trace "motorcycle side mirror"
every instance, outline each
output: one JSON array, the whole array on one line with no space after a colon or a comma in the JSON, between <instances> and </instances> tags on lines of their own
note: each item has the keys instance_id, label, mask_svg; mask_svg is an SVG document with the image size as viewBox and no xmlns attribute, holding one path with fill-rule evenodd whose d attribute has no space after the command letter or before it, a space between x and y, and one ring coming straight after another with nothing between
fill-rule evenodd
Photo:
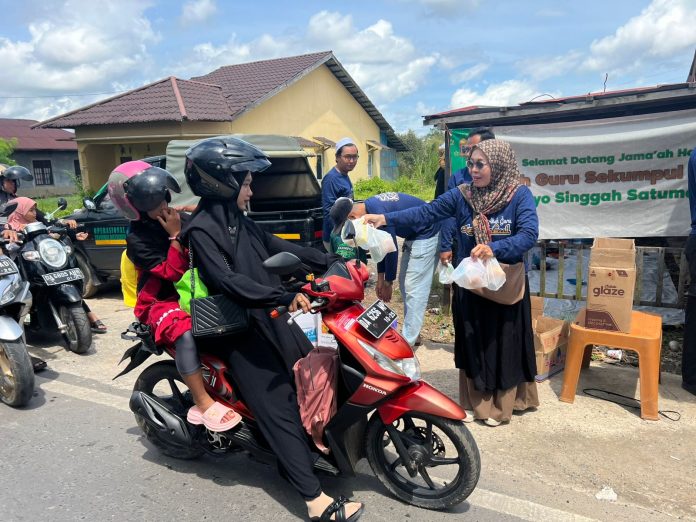
<instances>
[{"instance_id":1,"label":"motorcycle side mirror","mask_svg":"<svg viewBox=\"0 0 696 522\"><path fill-rule=\"evenodd\" d=\"M62 197L58 199L58 209L63 210L64 210L67 208L68 204L67 200L64 198Z\"/></svg>"},{"instance_id":2,"label":"motorcycle side mirror","mask_svg":"<svg viewBox=\"0 0 696 522\"><path fill-rule=\"evenodd\" d=\"M18 205L16 202L8 202L0 211L0 217L7 217L11 215L16 209Z\"/></svg>"},{"instance_id":3,"label":"motorcycle side mirror","mask_svg":"<svg viewBox=\"0 0 696 522\"><path fill-rule=\"evenodd\" d=\"M93 200L87 197L83 198L83 204L85 209L90 210L95 210L97 209L96 205Z\"/></svg>"},{"instance_id":4,"label":"motorcycle side mirror","mask_svg":"<svg viewBox=\"0 0 696 522\"><path fill-rule=\"evenodd\" d=\"M262 265L265 270L273 274L280 275L288 275L293 273L302 268L302 261L295 255L288 252L281 252L274 255L265 260Z\"/></svg>"}]
</instances>

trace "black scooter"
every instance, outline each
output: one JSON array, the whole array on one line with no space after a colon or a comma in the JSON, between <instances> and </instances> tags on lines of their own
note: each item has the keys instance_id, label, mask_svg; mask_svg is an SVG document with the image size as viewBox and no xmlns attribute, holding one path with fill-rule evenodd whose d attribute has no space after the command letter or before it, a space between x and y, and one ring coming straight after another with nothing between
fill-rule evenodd
<instances>
[{"instance_id":1,"label":"black scooter","mask_svg":"<svg viewBox=\"0 0 696 522\"><path fill-rule=\"evenodd\" d=\"M83 306L82 296L84 275L78 267L74 253L74 248L68 234L67 227L56 225L47 226L39 221L28 225L23 229L24 243L20 248L17 258L23 278L31 284L30 289L33 296L33 304L30 314L30 330L43 330L57 328L63 336L69 350L81 354L88 351L92 342L92 334L90 324ZM48 222L52 221L54 213L67 207L67 201L60 197L58 208L45 216Z\"/></svg>"}]
</instances>

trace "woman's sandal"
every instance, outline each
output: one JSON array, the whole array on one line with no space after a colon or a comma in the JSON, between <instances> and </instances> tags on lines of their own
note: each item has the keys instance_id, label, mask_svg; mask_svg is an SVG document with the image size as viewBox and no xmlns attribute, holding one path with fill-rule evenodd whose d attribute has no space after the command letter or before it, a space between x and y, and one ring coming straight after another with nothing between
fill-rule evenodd
<instances>
[{"instance_id":1,"label":"woman's sandal","mask_svg":"<svg viewBox=\"0 0 696 522\"><path fill-rule=\"evenodd\" d=\"M92 333L107 333L107 328L105 324L100 320L98 319L90 324L91 328Z\"/></svg>"},{"instance_id":2,"label":"woman's sandal","mask_svg":"<svg viewBox=\"0 0 696 522\"><path fill-rule=\"evenodd\" d=\"M241 415L230 408L219 402L214 402L204 413L195 405L188 410L187 417L188 422L195 425L199 425L203 424L210 432L222 432L227 431L238 425L242 419ZM232 419L227 421L222 420L228 412L232 412Z\"/></svg>"},{"instance_id":3,"label":"woman's sandal","mask_svg":"<svg viewBox=\"0 0 696 522\"><path fill-rule=\"evenodd\" d=\"M360 508L354 513L350 517L346 518L345 508L345 504L351 502L349 499L343 496L339 496L325 509L320 517L311 517L310 520L314 522L354 522L358 520L364 511L364 504L361 503ZM335 514L335 516L332 520L331 516Z\"/></svg>"}]
</instances>

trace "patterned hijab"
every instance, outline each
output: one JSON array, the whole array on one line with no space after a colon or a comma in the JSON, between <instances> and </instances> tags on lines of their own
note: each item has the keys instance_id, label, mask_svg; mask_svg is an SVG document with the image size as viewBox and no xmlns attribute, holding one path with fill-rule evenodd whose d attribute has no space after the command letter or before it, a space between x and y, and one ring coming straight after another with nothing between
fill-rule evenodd
<instances>
[{"instance_id":1,"label":"patterned hijab","mask_svg":"<svg viewBox=\"0 0 696 522\"><path fill-rule=\"evenodd\" d=\"M507 206L520 186L520 173L518 169L514 153L509 143L498 139L483 141L476 145L473 150L480 149L486 156L491 169L491 182L485 187L476 187L472 184L459 186L464 197L474 211L473 228L477 244L486 244L492 242L492 236L487 216L501 210Z\"/></svg>"}]
</instances>

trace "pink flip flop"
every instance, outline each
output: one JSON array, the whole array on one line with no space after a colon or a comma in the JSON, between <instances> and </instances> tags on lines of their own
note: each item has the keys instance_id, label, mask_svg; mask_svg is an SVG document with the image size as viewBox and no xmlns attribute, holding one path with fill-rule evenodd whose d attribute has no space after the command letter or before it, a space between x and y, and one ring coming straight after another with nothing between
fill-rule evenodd
<instances>
[{"instance_id":1,"label":"pink flip flop","mask_svg":"<svg viewBox=\"0 0 696 522\"><path fill-rule=\"evenodd\" d=\"M226 431L234 427L241 422L242 418L237 412L219 402L216 402L203 413L197 406L191 407L187 413L187 421L192 424L197 425L203 424L207 429L213 432L221 432ZM228 412L232 412L233 416L231 420L227 421L221 421Z\"/></svg>"}]
</instances>

